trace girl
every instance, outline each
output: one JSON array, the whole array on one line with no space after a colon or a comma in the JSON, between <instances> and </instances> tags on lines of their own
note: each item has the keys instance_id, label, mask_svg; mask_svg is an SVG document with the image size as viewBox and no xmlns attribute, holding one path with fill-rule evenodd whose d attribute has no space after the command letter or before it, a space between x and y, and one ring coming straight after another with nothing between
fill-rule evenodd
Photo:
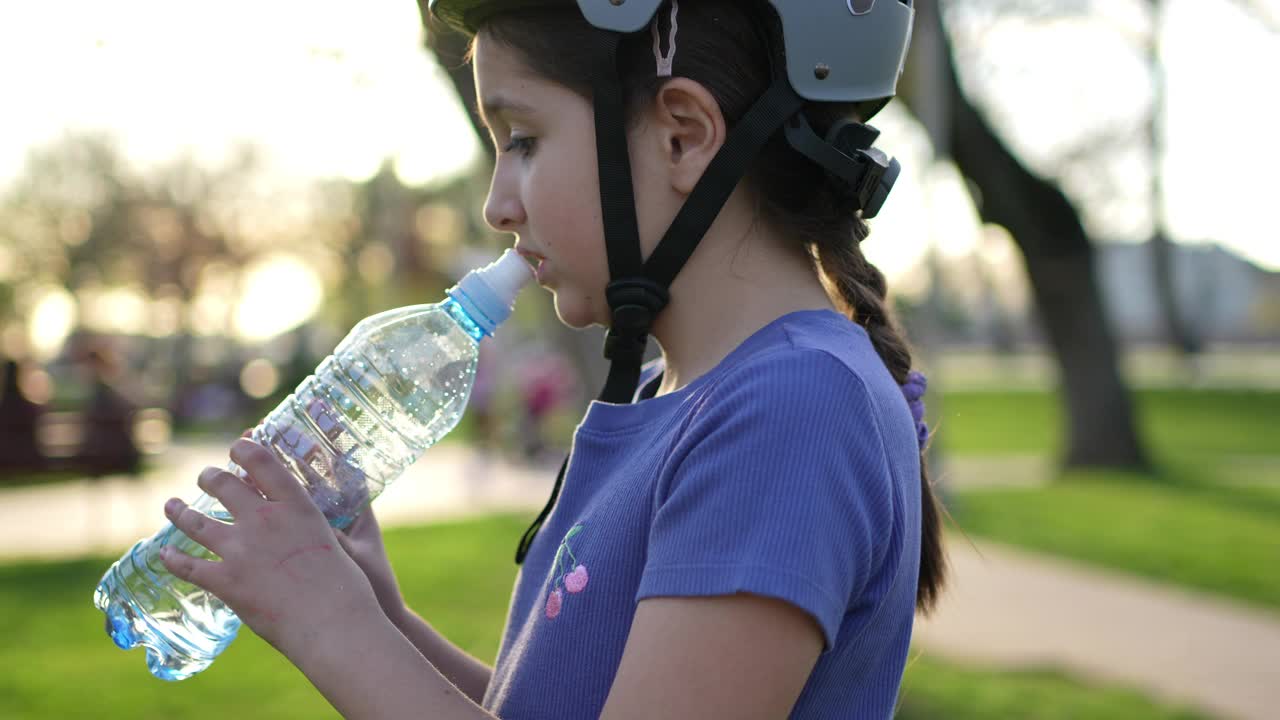
<instances>
[{"instance_id":1,"label":"girl","mask_svg":"<svg viewBox=\"0 0 1280 720\"><path fill-rule=\"evenodd\" d=\"M164 562L175 574L215 593L299 668L341 713L352 718L446 717L885 718L892 715L916 612L930 609L944 581L937 508L924 469L923 378L912 372L909 349L887 313L884 276L863 258L859 245L897 170L871 143L876 132L861 123L892 94L906 46L912 12L906 0L431 0L433 15L474 35L471 57L483 115L499 151L485 217L496 230L513 233L567 325L609 325L610 382L577 429L562 492L526 538L501 649L493 669L461 651L404 606L370 512L339 538L269 449L242 439L230 451L253 484L211 467L199 483L232 513L234 524L216 522L171 499L165 511L176 526L222 558L212 563L169 551ZM650 331L659 341L663 357L641 375L638 359Z\"/></svg>"}]
</instances>

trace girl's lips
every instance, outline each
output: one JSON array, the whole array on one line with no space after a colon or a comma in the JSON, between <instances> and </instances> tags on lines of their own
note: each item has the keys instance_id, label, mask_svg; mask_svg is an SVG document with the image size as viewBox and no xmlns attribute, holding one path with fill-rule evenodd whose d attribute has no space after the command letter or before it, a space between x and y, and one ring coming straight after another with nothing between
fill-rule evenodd
<instances>
[{"instance_id":1,"label":"girl's lips","mask_svg":"<svg viewBox=\"0 0 1280 720\"><path fill-rule=\"evenodd\" d=\"M533 266L535 276L539 284L543 284L543 279L546 258L529 250L516 248L519 255L520 255Z\"/></svg>"},{"instance_id":2,"label":"girl's lips","mask_svg":"<svg viewBox=\"0 0 1280 720\"><path fill-rule=\"evenodd\" d=\"M517 247L516 250L518 254L526 260L535 265L545 259L542 255L531 251L527 249Z\"/></svg>"}]
</instances>

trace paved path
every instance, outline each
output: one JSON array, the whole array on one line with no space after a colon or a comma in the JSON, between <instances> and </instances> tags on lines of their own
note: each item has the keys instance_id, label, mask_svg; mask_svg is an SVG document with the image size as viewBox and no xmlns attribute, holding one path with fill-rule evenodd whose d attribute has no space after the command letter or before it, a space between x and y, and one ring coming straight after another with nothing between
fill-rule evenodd
<instances>
[{"instance_id":1,"label":"paved path","mask_svg":"<svg viewBox=\"0 0 1280 720\"><path fill-rule=\"evenodd\" d=\"M1086 677L1133 686L1158 697L1199 707L1223 718L1271 720L1280 716L1280 614L985 542L974 546L955 536L948 547L955 572L936 616L918 623L916 642L933 655L996 667L1053 666ZM118 479L18 489L0 489L0 560L22 557L68 557L94 550L114 554L160 527L162 502L173 494L190 499L195 495L194 480L201 467L226 461L226 444L178 445L166 453L167 470L150 472L141 482ZM447 445L433 448L376 502L380 520L387 526L484 512L538 509L545 500L557 467L533 468L485 459L464 447Z\"/></svg>"},{"instance_id":2,"label":"paved path","mask_svg":"<svg viewBox=\"0 0 1280 720\"><path fill-rule=\"evenodd\" d=\"M935 617L917 623L916 642L933 655L998 667L1053 666L1081 676L1137 687L1156 697L1197 707L1223 718L1274 720L1280 717L1280 613L1247 607L1214 597L986 542L974 545L952 535L948 550L955 574Z\"/></svg>"},{"instance_id":3,"label":"paved path","mask_svg":"<svg viewBox=\"0 0 1280 720\"><path fill-rule=\"evenodd\" d=\"M194 482L205 466L227 464L227 443L177 444L165 452L164 467L150 469L140 480L123 476L23 488L0 488L0 561L22 558L56 558L80 556L91 551L112 554L124 551L137 540L155 532L166 522L161 510L166 499L176 496L191 501L200 493ZM486 458L464 446L445 444L434 448L396 480L374 504L383 526L508 510L540 509L547 498L559 464L541 469Z\"/></svg>"}]
</instances>

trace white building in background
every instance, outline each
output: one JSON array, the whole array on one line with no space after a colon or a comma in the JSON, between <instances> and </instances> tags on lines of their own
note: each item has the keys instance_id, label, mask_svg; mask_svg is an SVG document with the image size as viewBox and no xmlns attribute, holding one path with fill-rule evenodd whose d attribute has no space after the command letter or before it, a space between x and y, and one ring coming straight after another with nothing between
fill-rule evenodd
<instances>
[{"instance_id":1,"label":"white building in background","mask_svg":"<svg viewBox=\"0 0 1280 720\"><path fill-rule=\"evenodd\" d=\"M1266 271L1233 252L1212 244L1192 245L1174 244L1175 287L1181 310L1195 332L1206 341L1229 342L1280 341L1280 273ZM1117 333L1126 341L1159 341L1167 337L1155 282L1150 243L1113 243L1096 244L1096 270L1109 316Z\"/></svg>"}]
</instances>

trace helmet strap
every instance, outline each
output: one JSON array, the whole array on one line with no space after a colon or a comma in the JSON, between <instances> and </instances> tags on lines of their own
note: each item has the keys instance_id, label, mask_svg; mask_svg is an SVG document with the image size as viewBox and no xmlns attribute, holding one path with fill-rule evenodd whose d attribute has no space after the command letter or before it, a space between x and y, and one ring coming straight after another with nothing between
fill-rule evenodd
<instances>
[{"instance_id":1,"label":"helmet strap","mask_svg":"<svg viewBox=\"0 0 1280 720\"><path fill-rule=\"evenodd\" d=\"M804 101L790 85L781 48L771 49L772 83L730 133L648 260L643 260L639 239L629 154L618 50L622 34L606 33L593 85L601 208L611 281L605 291L613 315L603 351L611 363L608 378L598 400L621 404L631 403L640 377L644 353L653 322L669 300L668 289L770 138L803 108ZM521 539L515 562L521 565L540 527L552 511L564 481L569 458L562 465L548 503Z\"/></svg>"}]
</instances>

